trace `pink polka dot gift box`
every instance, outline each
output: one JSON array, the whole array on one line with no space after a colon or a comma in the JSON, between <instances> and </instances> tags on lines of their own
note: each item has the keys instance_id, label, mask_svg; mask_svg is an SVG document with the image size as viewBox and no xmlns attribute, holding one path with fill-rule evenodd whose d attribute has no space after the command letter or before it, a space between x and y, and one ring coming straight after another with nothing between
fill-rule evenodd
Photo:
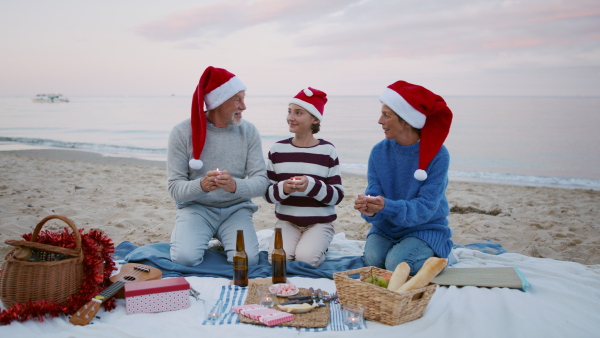
<instances>
[{"instance_id":1,"label":"pink polka dot gift box","mask_svg":"<svg viewBox=\"0 0 600 338\"><path fill-rule=\"evenodd\" d=\"M176 277L157 280L145 281L125 284L124 291L126 302L126 314L147 313L151 313L180 310L190 307L189 292L190 286L184 277Z\"/></svg>"}]
</instances>

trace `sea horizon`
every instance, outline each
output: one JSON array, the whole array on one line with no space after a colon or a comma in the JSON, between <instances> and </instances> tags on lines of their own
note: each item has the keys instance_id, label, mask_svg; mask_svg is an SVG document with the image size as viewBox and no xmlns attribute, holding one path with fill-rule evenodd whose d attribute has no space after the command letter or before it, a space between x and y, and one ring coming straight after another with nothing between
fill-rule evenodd
<instances>
[{"instance_id":1,"label":"sea horizon","mask_svg":"<svg viewBox=\"0 0 600 338\"><path fill-rule=\"evenodd\" d=\"M193 93L185 94L139 94L89 95L66 95L59 91L47 91L49 92L38 93L30 95L0 95L0 99L15 98L25 98L32 99L39 94L61 94L67 98L156 98L177 97L179 98L186 97L190 99L190 105ZM444 98L460 97L471 98L600 98L600 95L588 95L584 94L570 95L478 95L454 94L452 95L443 95ZM373 94L334 94L328 95L329 98L340 97L378 97L380 94L375 93ZM289 95L261 94L247 94L246 98L255 97L270 97L289 98Z\"/></svg>"},{"instance_id":2,"label":"sea horizon","mask_svg":"<svg viewBox=\"0 0 600 338\"><path fill-rule=\"evenodd\" d=\"M451 153L450 180L498 184L576 188L600 190L600 152L594 148L598 137L593 134L594 126L600 125L596 112L600 107L600 97L578 96L551 97L527 96L446 96L446 101L455 114L450 134L445 144ZM110 156L135 158L154 161L166 161L166 144L171 128L177 123L189 117L191 99L187 96L168 95L156 96L68 96L70 103L32 103L30 97L0 98L0 152L8 144L47 148L86 150ZM326 107L321 132L314 136L331 141L339 152L342 173L349 175L366 176L368 156L371 148L385 137L377 123L380 106L377 95L331 95ZM244 118L256 125L261 133L265 158L271 145L278 140L291 137L285 119L289 97L277 95L248 95L246 99L248 108L244 113ZM577 137L562 138L564 133Z\"/></svg>"}]
</instances>

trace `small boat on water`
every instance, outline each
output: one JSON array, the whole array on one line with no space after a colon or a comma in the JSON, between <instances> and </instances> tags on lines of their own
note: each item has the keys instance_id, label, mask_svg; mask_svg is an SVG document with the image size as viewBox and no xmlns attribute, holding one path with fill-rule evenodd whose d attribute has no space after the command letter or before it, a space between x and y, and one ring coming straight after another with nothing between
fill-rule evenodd
<instances>
[{"instance_id":1,"label":"small boat on water","mask_svg":"<svg viewBox=\"0 0 600 338\"><path fill-rule=\"evenodd\" d=\"M69 102L69 99L58 93L55 93L51 94L37 94L35 98L31 98L33 102L46 103L65 102Z\"/></svg>"}]
</instances>

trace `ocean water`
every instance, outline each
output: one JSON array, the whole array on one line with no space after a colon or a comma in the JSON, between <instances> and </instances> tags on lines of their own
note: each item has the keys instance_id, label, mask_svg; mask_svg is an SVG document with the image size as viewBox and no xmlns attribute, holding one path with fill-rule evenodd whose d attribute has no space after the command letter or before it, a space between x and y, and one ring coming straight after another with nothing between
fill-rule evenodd
<instances>
[{"instance_id":1,"label":"ocean water","mask_svg":"<svg viewBox=\"0 0 600 338\"><path fill-rule=\"evenodd\" d=\"M450 133L445 143L451 154L450 179L457 180L539 186L552 186L600 189L600 132L600 97L445 97L446 101L455 115ZM69 103L34 103L27 97L0 97L0 144L16 144L88 150L114 156L122 156L165 161L168 136L173 125L190 116L191 96L148 97L69 97ZM338 151L343 172L350 174L366 175L368 158L371 148L384 137L381 127L377 124L381 106L376 96L330 96L320 131L316 136L332 142ZM291 136L285 121L289 97L253 96L249 92L246 99L248 109L244 112L244 118L254 123L261 132L265 157L272 143Z\"/></svg>"}]
</instances>

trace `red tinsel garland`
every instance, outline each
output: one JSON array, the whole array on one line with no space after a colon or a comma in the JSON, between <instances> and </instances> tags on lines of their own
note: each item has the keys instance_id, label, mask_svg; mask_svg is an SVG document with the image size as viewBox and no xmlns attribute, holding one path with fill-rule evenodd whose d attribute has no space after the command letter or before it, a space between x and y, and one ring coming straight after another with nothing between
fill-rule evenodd
<instances>
[{"instance_id":1,"label":"red tinsel garland","mask_svg":"<svg viewBox=\"0 0 600 338\"><path fill-rule=\"evenodd\" d=\"M78 229L81 235L82 247L84 258L83 264L84 276L81 286L76 294L67 298L66 302L60 303L53 301L40 300L23 303L16 303L0 313L0 325L6 325L15 320L22 322L29 319L36 318L43 322L44 317L56 317L62 314L72 315L95 296L100 293L110 285L109 279L116 268L111 256L114 251L112 240L101 232L93 229L86 234L83 233L83 229ZM76 245L75 236L65 227L63 232L55 232L43 229L38 235L37 242L67 248L74 249ZM116 305L116 299L112 298L101 304L106 311L114 309ZM32 233L22 236L25 240L30 241L32 237Z\"/></svg>"}]
</instances>

